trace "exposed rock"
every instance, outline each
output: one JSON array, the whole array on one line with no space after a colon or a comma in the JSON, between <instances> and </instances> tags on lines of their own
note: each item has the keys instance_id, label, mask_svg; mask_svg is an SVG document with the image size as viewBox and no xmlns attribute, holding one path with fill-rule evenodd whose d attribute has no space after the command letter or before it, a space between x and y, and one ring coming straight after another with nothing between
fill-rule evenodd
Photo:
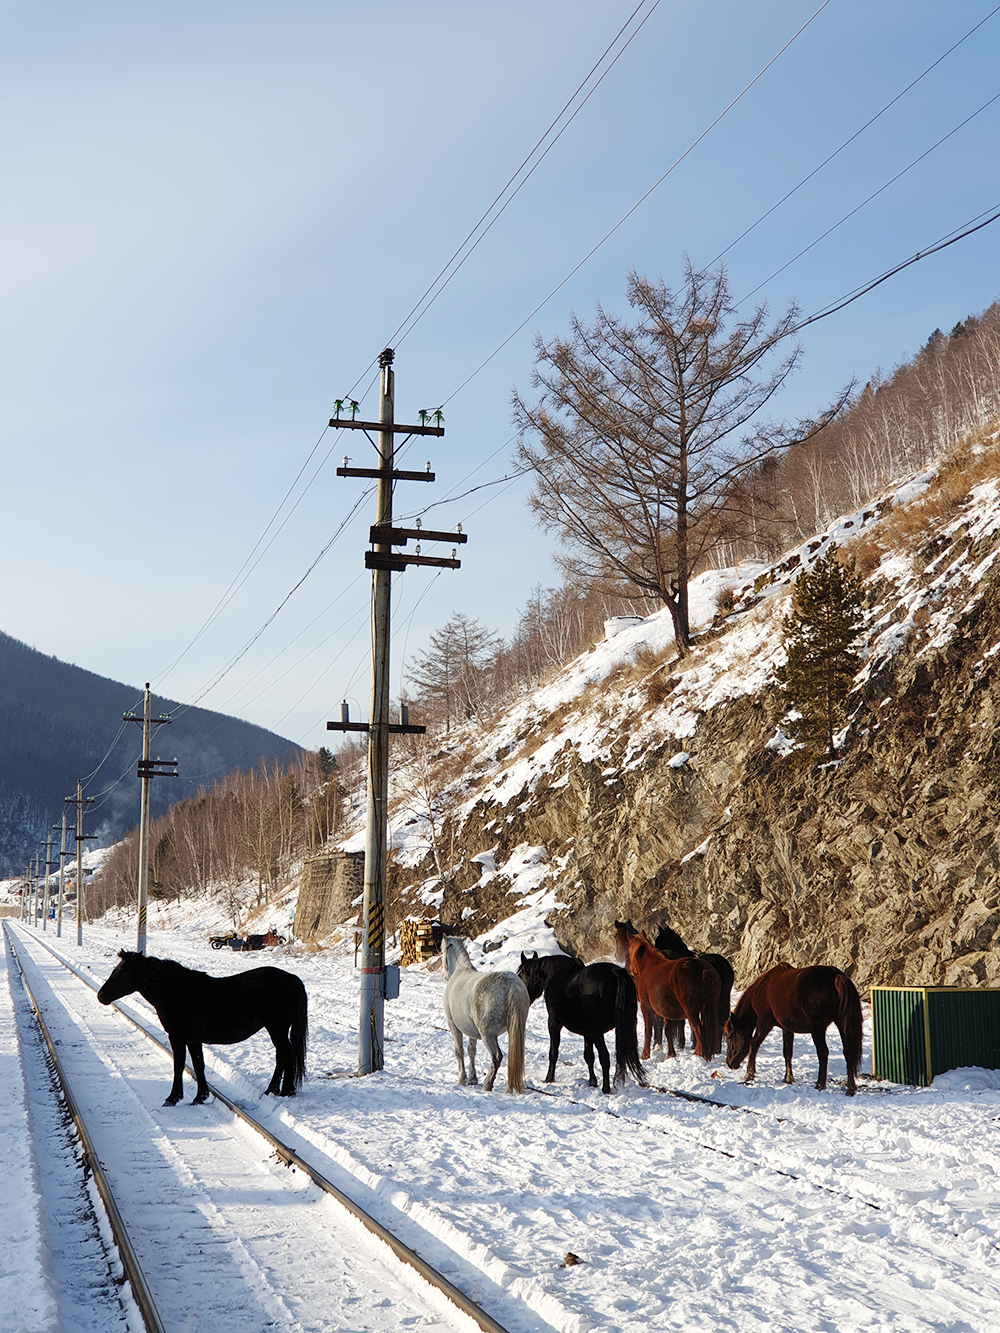
<instances>
[{"instance_id":1,"label":"exposed rock","mask_svg":"<svg viewBox=\"0 0 1000 1333\"><path fill-rule=\"evenodd\" d=\"M558 865L554 880L561 907L547 918L559 937L586 958L610 950L613 920L622 916L647 929L667 919L692 945L730 956L742 984L780 958L798 966L820 961L845 968L863 988L873 984L1000 985L1000 755L997 742L1000 707L1000 582L991 568L999 539L988 524L979 532L972 517L927 536L916 555L915 570L869 580L873 636L880 644L851 704L853 716L837 763L814 766L767 746L780 710L774 685L725 697L698 715L693 736L664 733L635 752L628 733L668 706L660 698L652 710L622 685L622 719L598 757L583 757L572 732L573 708L563 705L556 721L568 734L543 774L501 803L488 789L455 807L454 846L463 853L442 901L442 917L480 933L516 910L502 865L519 844L542 845ZM527 750L531 726L506 745L489 744L498 763ZM501 872L482 877L469 858L491 848ZM694 667L675 664L667 695L672 699ZM414 882L431 872L430 861L407 872Z\"/></svg>"}]
</instances>

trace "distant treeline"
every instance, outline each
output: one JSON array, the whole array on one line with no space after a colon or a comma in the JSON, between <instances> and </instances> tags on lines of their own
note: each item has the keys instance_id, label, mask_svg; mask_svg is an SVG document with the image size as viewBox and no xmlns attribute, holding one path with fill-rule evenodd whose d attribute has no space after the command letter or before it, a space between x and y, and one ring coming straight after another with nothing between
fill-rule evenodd
<instances>
[{"instance_id":1,"label":"distant treeline","mask_svg":"<svg viewBox=\"0 0 1000 1333\"><path fill-rule=\"evenodd\" d=\"M306 854L319 849L337 829L338 803L343 793L338 781L337 759L322 748L315 754L302 754L291 764L263 763L255 770L233 772L176 804L150 825L149 897L154 900L177 900L204 893L213 894L235 924L249 908L266 904L289 877L294 864ZM111 907L135 905L137 899L138 829L134 827L112 851L86 892L87 916L101 916Z\"/></svg>"}]
</instances>

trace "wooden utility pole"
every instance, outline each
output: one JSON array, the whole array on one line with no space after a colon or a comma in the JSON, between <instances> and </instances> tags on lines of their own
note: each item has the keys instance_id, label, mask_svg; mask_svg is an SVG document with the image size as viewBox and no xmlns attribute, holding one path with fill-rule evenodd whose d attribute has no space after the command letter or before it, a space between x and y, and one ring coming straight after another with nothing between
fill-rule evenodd
<instances>
[{"instance_id":1,"label":"wooden utility pole","mask_svg":"<svg viewBox=\"0 0 1000 1333\"><path fill-rule=\"evenodd\" d=\"M51 857L52 837L50 832L45 842L46 853L45 858L45 867L42 910L42 928L44 934L47 929L47 922L49 906L49 876L52 865Z\"/></svg>"},{"instance_id":2,"label":"wooden utility pole","mask_svg":"<svg viewBox=\"0 0 1000 1333\"><path fill-rule=\"evenodd\" d=\"M123 720L141 722L143 729L142 757L137 766L137 775L141 782L141 793L137 896L138 902L137 952L143 955L146 951L148 880L149 809L150 781L155 776L177 776L177 760L150 760L150 743L152 727L169 723L171 719L163 713L156 719L151 718L151 699L150 686L147 681L144 688L144 711L142 720L133 713L123 714Z\"/></svg>"},{"instance_id":3,"label":"wooden utility pole","mask_svg":"<svg viewBox=\"0 0 1000 1333\"><path fill-rule=\"evenodd\" d=\"M84 843L88 840L96 840L96 835L83 835L83 815L85 805L93 802L95 798L82 796L82 781L78 780L76 798L65 798L66 803L75 804L77 809L76 820L76 860L77 864L76 885L76 903L77 947L82 946L82 932L84 899L83 868L82 860Z\"/></svg>"},{"instance_id":4,"label":"wooden utility pole","mask_svg":"<svg viewBox=\"0 0 1000 1333\"><path fill-rule=\"evenodd\" d=\"M31 907L31 921L32 929L37 929L37 879L38 853L36 852L32 859L32 872L30 897Z\"/></svg>"},{"instance_id":5,"label":"wooden utility pole","mask_svg":"<svg viewBox=\"0 0 1000 1333\"><path fill-rule=\"evenodd\" d=\"M460 568L458 559L445 559L394 553L393 546L405 546L409 539L465 543L466 535L393 527L393 487L396 480L434 481L429 462L425 472L400 471L394 468L394 436L444 435L444 427L425 424L426 412L421 413L422 425L396 425L394 418L394 350L387 348L380 354L380 401L378 422L341 419L339 414L329 422L332 428L363 430L378 453L378 467L370 469L343 467L337 469L337 476L377 479L376 522L369 531L373 549L366 552L365 566L374 571L370 707L368 723L327 722L327 730L368 732L368 754L365 861L358 1073L367 1074L383 1068L383 1002L386 997L385 939L385 905L389 738L391 733L424 734L425 727L390 723L389 711L391 592L391 575L411 564Z\"/></svg>"},{"instance_id":6,"label":"wooden utility pole","mask_svg":"<svg viewBox=\"0 0 1000 1333\"><path fill-rule=\"evenodd\" d=\"M59 861L58 900L56 920L56 930L57 938L61 938L62 918L64 895L67 824L67 817L64 809L61 824L61 839Z\"/></svg>"}]
</instances>

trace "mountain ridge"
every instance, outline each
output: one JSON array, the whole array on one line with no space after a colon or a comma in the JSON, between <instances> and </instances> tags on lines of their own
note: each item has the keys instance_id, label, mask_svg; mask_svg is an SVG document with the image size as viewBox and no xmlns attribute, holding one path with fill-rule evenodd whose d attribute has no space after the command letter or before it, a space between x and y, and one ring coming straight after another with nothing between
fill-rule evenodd
<instances>
[{"instance_id":1,"label":"mountain ridge","mask_svg":"<svg viewBox=\"0 0 1000 1333\"><path fill-rule=\"evenodd\" d=\"M85 792L98 798L87 810L86 830L97 833L101 844L113 841L138 820L138 783L127 776L141 745L138 727L122 727L122 714L142 704L142 689L108 678L40 651L0 631L0 874L18 874L65 810L64 797L75 795L77 780L102 767ZM152 814L162 814L171 803L195 792L198 786L234 768L294 758L302 749L291 741L254 724L209 709L187 708L154 743L153 752L179 759L179 778L151 784ZM177 702L154 695L153 715L180 707Z\"/></svg>"}]
</instances>

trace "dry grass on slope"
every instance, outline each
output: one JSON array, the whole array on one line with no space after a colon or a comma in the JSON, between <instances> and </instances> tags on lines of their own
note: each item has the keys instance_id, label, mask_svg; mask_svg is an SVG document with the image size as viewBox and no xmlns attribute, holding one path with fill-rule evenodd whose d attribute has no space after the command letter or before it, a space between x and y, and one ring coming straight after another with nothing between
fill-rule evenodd
<instances>
[{"instance_id":1,"label":"dry grass on slope","mask_svg":"<svg viewBox=\"0 0 1000 1333\"><path fill-rule=\"evenodd\" d=\"M995 421L964 437L943 460L923 493L908 503L896 506L870 530L863 533L849 546L859 573L866 575L877 569L884 556L891 553L915 553L932 529L956 517L974 487L1000 476L1000 421Z\"/></svg>"}]
</instances>

